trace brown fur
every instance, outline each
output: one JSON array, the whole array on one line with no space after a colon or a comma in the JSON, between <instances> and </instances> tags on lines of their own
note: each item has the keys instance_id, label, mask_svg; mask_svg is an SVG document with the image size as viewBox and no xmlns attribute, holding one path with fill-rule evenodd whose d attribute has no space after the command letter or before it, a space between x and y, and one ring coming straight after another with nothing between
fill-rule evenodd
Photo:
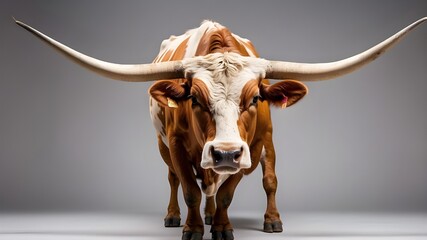
<instances>
[{"instance_id":1,"label":"brown fur","mask_svg":"<svg viewBox=\"0 0 427 240\"><path fill-rule=\"evenodd\" d=\"M226 28L220 30L207 33L203 36L198 47L196 52L196 56L203 56L211 53L215 53L220 52L220 53L229 52L233 52L238 53L243 56L249 56L249 54L246 50L246 48L239 43L232 35L230 31Z\"/></svg>"}]
</instances>

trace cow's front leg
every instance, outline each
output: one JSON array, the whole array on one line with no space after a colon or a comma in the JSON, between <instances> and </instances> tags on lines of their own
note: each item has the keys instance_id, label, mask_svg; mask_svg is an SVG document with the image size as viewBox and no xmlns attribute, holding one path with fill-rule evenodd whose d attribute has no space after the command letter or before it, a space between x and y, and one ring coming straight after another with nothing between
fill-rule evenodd
<instances>
[{"instance_id":1,"label":"cow's front leg","mask_svg":"<svg viewBox=\"0 0 427 240\"><path fill-rule=\"evenodd\" d=\"M184 199L186 204L188 208L188 212L186 222L183 228L183 233L182 240L202 240L204 229L203 222L200 213L201 191L196 181L196 177L194 173L192 165L187 152L186 153L185 148L182 144L183 141L176 138L171 138L169 142L170 144L170 154L172 162L175 172L180 180L183 192Z\"/></svg>"},{"instance_id":2,"label":"cow's front leg","mask_svg":"<svg viewBox=\"0 0 427 240\"><path fill-rule=\"evenodd\" d=\"M201 191L197 184L195 177L193 178L188 178L188 175L193 175L192 168L185 170L187 176L183 176L181 180L185 202L188 208L188 212L186 222L183 229L183 236L182 240L202 240L203 233L204 231L204 227L200 212L201 195Z\"/></svg>"},{"instance_id":3,"label":"cow's front leg","mask_svg":"<svg viewBox=\"0 0 427 240\"><path fill-rule=\"evenodd\" d=\"M168 176L168 178L171 190L167 216L165 217L164 222L165 227L179 227L180 225L181 218L180 217L180 211L177 197L179 184L179 180L175 173L174 173L172 169L169 169Z\"/></svg>"},{"instance_id":4,"label":"cow's front leg","mask_svg":"<svg viewBox=\"0 0 427 240\"><path fill-rule=\"evenodd\" d=\"M264 148L261 155L261 162L263 173L263 186L267 196L267 206L266 211L264 217L264 226L263 231L268 233L279 232L283 231L282 223L276 204L276 198L275 198L277 187L277 178L275 172L275 153L274 146L272 140L271 133L267 133L267 138L265 142Z\"/></svg>"},{"instance_id":5,"label":"cow's front leg","mask_svg":"<svg viewBox=\"0 0 427 240\"><path fill-rule=\"evenodd\" d=\"M233 228L229 220L227 210L230 205L233 198L234 192L238 183L239 183L244 173L240 172L230 176L219 189L216 196L216 204L217 206L213 222L211 229L212 236L212 240L234 240L233 232Z\"/></svg>"},{"instance_id":6,"label":"cow's front leg","mask_svg":"<svg viewBox=\"0 0 427 240\"><path fill-rule=\"evenodd\" d=\"M213 215L214 217L215 211L215 196L208 196L206 197L205 214L205 224L208 225L212 225Z\"/></svg>"}]
</instances>

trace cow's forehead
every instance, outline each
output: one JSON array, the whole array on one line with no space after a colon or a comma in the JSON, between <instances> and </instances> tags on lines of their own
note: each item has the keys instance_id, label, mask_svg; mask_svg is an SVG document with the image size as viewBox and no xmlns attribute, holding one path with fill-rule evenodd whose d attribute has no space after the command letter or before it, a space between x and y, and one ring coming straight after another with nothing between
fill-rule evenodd
<instances>
[{"instance_id":1,"label":"cow's forehead","mask_svg":"<svg viewBox=\"0 0 427 240\"><path fill-rule=\"evenodd\" d=\"M251 80L264 78L268 62L262 59L250 59L235 53L215 53L206 56L197 58L189 62L185 62L185 66L188 74L191 74L192 78L200 79L206 86L206 90L210 92L208 94L211 107L215 109L215 105L222 106L226 103L239 106L243 87Z\"/></svg>"}]
</instances>

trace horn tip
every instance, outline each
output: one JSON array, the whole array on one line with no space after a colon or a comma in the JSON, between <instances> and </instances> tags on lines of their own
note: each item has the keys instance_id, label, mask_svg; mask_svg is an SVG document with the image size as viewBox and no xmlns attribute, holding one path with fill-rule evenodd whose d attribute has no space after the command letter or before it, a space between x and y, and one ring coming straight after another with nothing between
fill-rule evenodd
<instances>
[{"instance_id":1,"label":"horn tip","mask_svg":"<svg viewBox=\"0 0 427 240\"><path fill-rule=\"evenodd\" d=\"M26 25L24 23L18 20L13 16L12 17L12 18L16 24L20 25L21 26Z\"/></svg>"}]
</instances>

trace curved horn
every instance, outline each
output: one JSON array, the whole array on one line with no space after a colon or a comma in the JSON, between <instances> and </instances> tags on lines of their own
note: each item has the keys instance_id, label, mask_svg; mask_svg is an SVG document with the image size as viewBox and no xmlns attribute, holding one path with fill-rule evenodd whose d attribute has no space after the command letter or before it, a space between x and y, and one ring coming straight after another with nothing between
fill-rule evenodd
<instances>
[{"instance_id":1,"label":"curved horn","mask_svg":"<svg viewBox=\"0 0 427 240\"><path fill-rule=\"evenodd\" d=\"M184 78L184 73L183 66L181 61L176 61L156 63L146 64L119 64L102 61L91 57L74 50L67 46L47 36L35 29L17 20L14 20L17 24L27 30L70 59L80 65L90 70L106 77L122 81L137 82L152 81L162 79L167 79Z\"/></svg>"},{"instance_id":2,"label":"curved horn","mask_svg":"<svg viewBox=\"0 0 427 240\"><path fill-rule=\"evenodd\" d=\"M335 78L346 74L356 70L357 69L374 60L404 37L409 32L417 26L427 20L427 16L413 23L377 45L363 52L348 58L339 61L327 63L300 63L276 61L270 61L269 66L266 72L266 78L281 79L296 79L302 81L325 80Z\"/></svg>"}]
</instances>

